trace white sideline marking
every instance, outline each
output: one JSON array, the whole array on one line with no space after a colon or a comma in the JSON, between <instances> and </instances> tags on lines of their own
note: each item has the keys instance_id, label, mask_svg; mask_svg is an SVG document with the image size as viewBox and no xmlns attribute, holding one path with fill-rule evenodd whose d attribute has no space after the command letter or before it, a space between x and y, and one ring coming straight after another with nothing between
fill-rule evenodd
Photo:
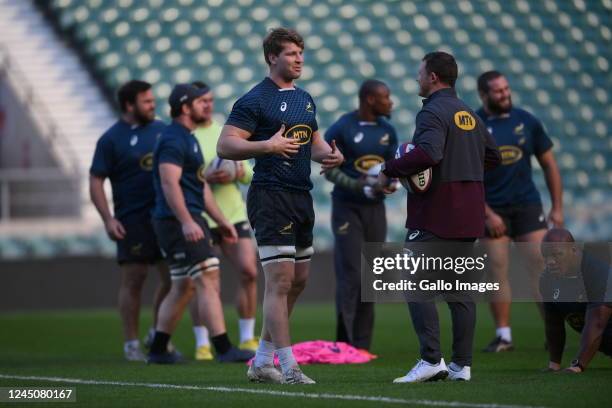
<instances>
[{"instance_id":1,"label":"white sideline marking","mask_svg":"<svg viewBox=\"0 0 612 408\"><path fill-rule=\"evenodd\" d=\"M323 399L334 400L366 401L382 403L399 404L409 404L425 406L454 407L479 408L544 408L524 405L510 405L491 403L474 403L454 401L410 399L405 399L376 396L365 396L361 395L293 392L246 388L205 386L168 384L158 383L125 382L101 380L92 380L72 378L12 375L0 374L0 378L6 379L23 380L30 380L54 382L71 384L100 385L131 387L138 387L203 391L223 392L232 393L244 393L299 398Z\"/></svg>"}]
</instances>

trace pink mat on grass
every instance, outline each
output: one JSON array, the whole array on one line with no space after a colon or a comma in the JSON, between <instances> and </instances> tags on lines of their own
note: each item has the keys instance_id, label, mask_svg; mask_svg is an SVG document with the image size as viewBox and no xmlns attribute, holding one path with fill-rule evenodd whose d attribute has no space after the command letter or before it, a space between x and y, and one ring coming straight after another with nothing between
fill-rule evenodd
<instances>
[{"instance_id":1,"label":"pink mat on grass","mask_svg":"<svg viewBox=\"0 0 612 408\"><path fill-rule=\"evenodd\" d=\"M297 363L301 365L314 364L355 364L366 363L378 357L365 350L360 350L344 342L335 342L319 340L309 341L293 344L292 349ZM274 361L275 365L279 365L278 357L275 355ZM246 364L250 365L254 359L252 359Z\"/></svg>"}]
</instances>

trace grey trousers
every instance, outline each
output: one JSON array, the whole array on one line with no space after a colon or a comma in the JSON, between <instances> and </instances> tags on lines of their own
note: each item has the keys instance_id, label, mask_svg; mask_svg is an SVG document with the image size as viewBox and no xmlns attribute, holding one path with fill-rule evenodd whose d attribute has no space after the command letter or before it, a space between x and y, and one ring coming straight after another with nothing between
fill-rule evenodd
<instances>
[{"instance_id":1,"label":"grey trousers","mask_svg":"<svg viewBox=\"0 0 612 408\"><path fill-rule=\"evenodd\" d=\"M348 343L357 348L369 349L371 345L374 322L374 303L361 301L361 246L363 242L385 242L387 226L384 203L362 204L349 203L338 200L333 200L332 207L332 229L335 237L334 258L336 281L336 311L337 317L336 340Z\"/></svg>"}]
</instances>

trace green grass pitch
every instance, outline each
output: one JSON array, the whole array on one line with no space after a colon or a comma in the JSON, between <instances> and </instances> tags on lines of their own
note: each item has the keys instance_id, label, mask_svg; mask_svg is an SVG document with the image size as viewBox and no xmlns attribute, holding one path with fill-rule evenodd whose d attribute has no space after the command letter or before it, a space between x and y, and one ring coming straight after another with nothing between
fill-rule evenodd
<instances>
[{"instance_id":1,"label":"green grass pitch","mask_svg":"<svg viewBox=\"0 0 612 408\"><path fill-rule=\"evenodd\" d=\"M304 371L319 383L313 386L250 385L245 378L246 367L242 364L222 365L214 362L198 363L192 361L176 366L151 366L123 361L119 318L114 310L90 311L74 311L0 314L0 375L72 378L105 382L191 385L199 388L152 388L141 385L81 384L53 383L49 381L0 378L0 387L20 386L57 387L63 385L77 387L77 403L46 403L41 406L210 407L259 407L288 406L311 407L317 406L352 407L409 406L456 406L493 408L494 404L525 406L570 407L612 407L612 360L599 354L585 373L580 375L546 374L538 371L547 364L542 323L533 304L514 304L513 309L513 333L516 351L493 355L478 351L492 338L492 323L485 305L479 307L472 381L468 383L445 382L396 385L391 383L394 378L403 375L415 362L418 356L418 345L405 305L377 305L373 351L380 357L369 364L334 366L324 365L304 366ZM292 319L292 342L320 339L333 339L335 327L333 304L298 304ZM189 322L185 315L173 340L179 349L190 358L195 344ZM445 356L450 357L450 330L448 309L442 303L439 307ZM564 367L575 356L579 337L568 329L568 343L564 357ZM228 306L226 314L230 336L236 341L236 313ZM143 334L150 323L150 312L144 311L141 329ZM249 393L243 389L255 389L266 393ZM318 394L309 398L298 393ZM378 397L368 401L361 397Z\"/></svg>"}]
</instances>

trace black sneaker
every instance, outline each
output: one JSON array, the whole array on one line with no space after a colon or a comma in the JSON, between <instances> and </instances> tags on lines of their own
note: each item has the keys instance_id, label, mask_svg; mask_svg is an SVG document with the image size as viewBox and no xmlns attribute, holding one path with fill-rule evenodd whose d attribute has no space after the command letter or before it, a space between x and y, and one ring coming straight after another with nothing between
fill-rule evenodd
<instances>
[{"instance_id":1,"label":"black sneaker","mask_svg":"<svg viewBox=\"0 0 612 408\"><path fill-rule=\"evenodd\" d=\"M174 364L182 362L182 354L175 352L167 352L158 354L149 352L146 360L147 364Z\"/></svg>"},{"instance_id":2,"label":"black sneaker","mask_svg":"<svg viewBox=\"0 0 612 408\"><path fill-rule=\"evenodd\" d=\"M222 363L243 362L248 361L255 356L255 352L248 350L242 350L233 346L224 354L217 354L216 357L217 361Z\"/></svg>"},{"instance_id":3,"label":"black sneaker","mask_svg":"<svg viewBox=\"0 0 612 408\"><path fill-rule=\"evenodd\" d=\"M512 351L514 348L512 342L506 341L499 336L494 339L491 342L488 346L483 349L484 352L493 352L495 353L505 351Z\"/></svg>"}]
</instances>

